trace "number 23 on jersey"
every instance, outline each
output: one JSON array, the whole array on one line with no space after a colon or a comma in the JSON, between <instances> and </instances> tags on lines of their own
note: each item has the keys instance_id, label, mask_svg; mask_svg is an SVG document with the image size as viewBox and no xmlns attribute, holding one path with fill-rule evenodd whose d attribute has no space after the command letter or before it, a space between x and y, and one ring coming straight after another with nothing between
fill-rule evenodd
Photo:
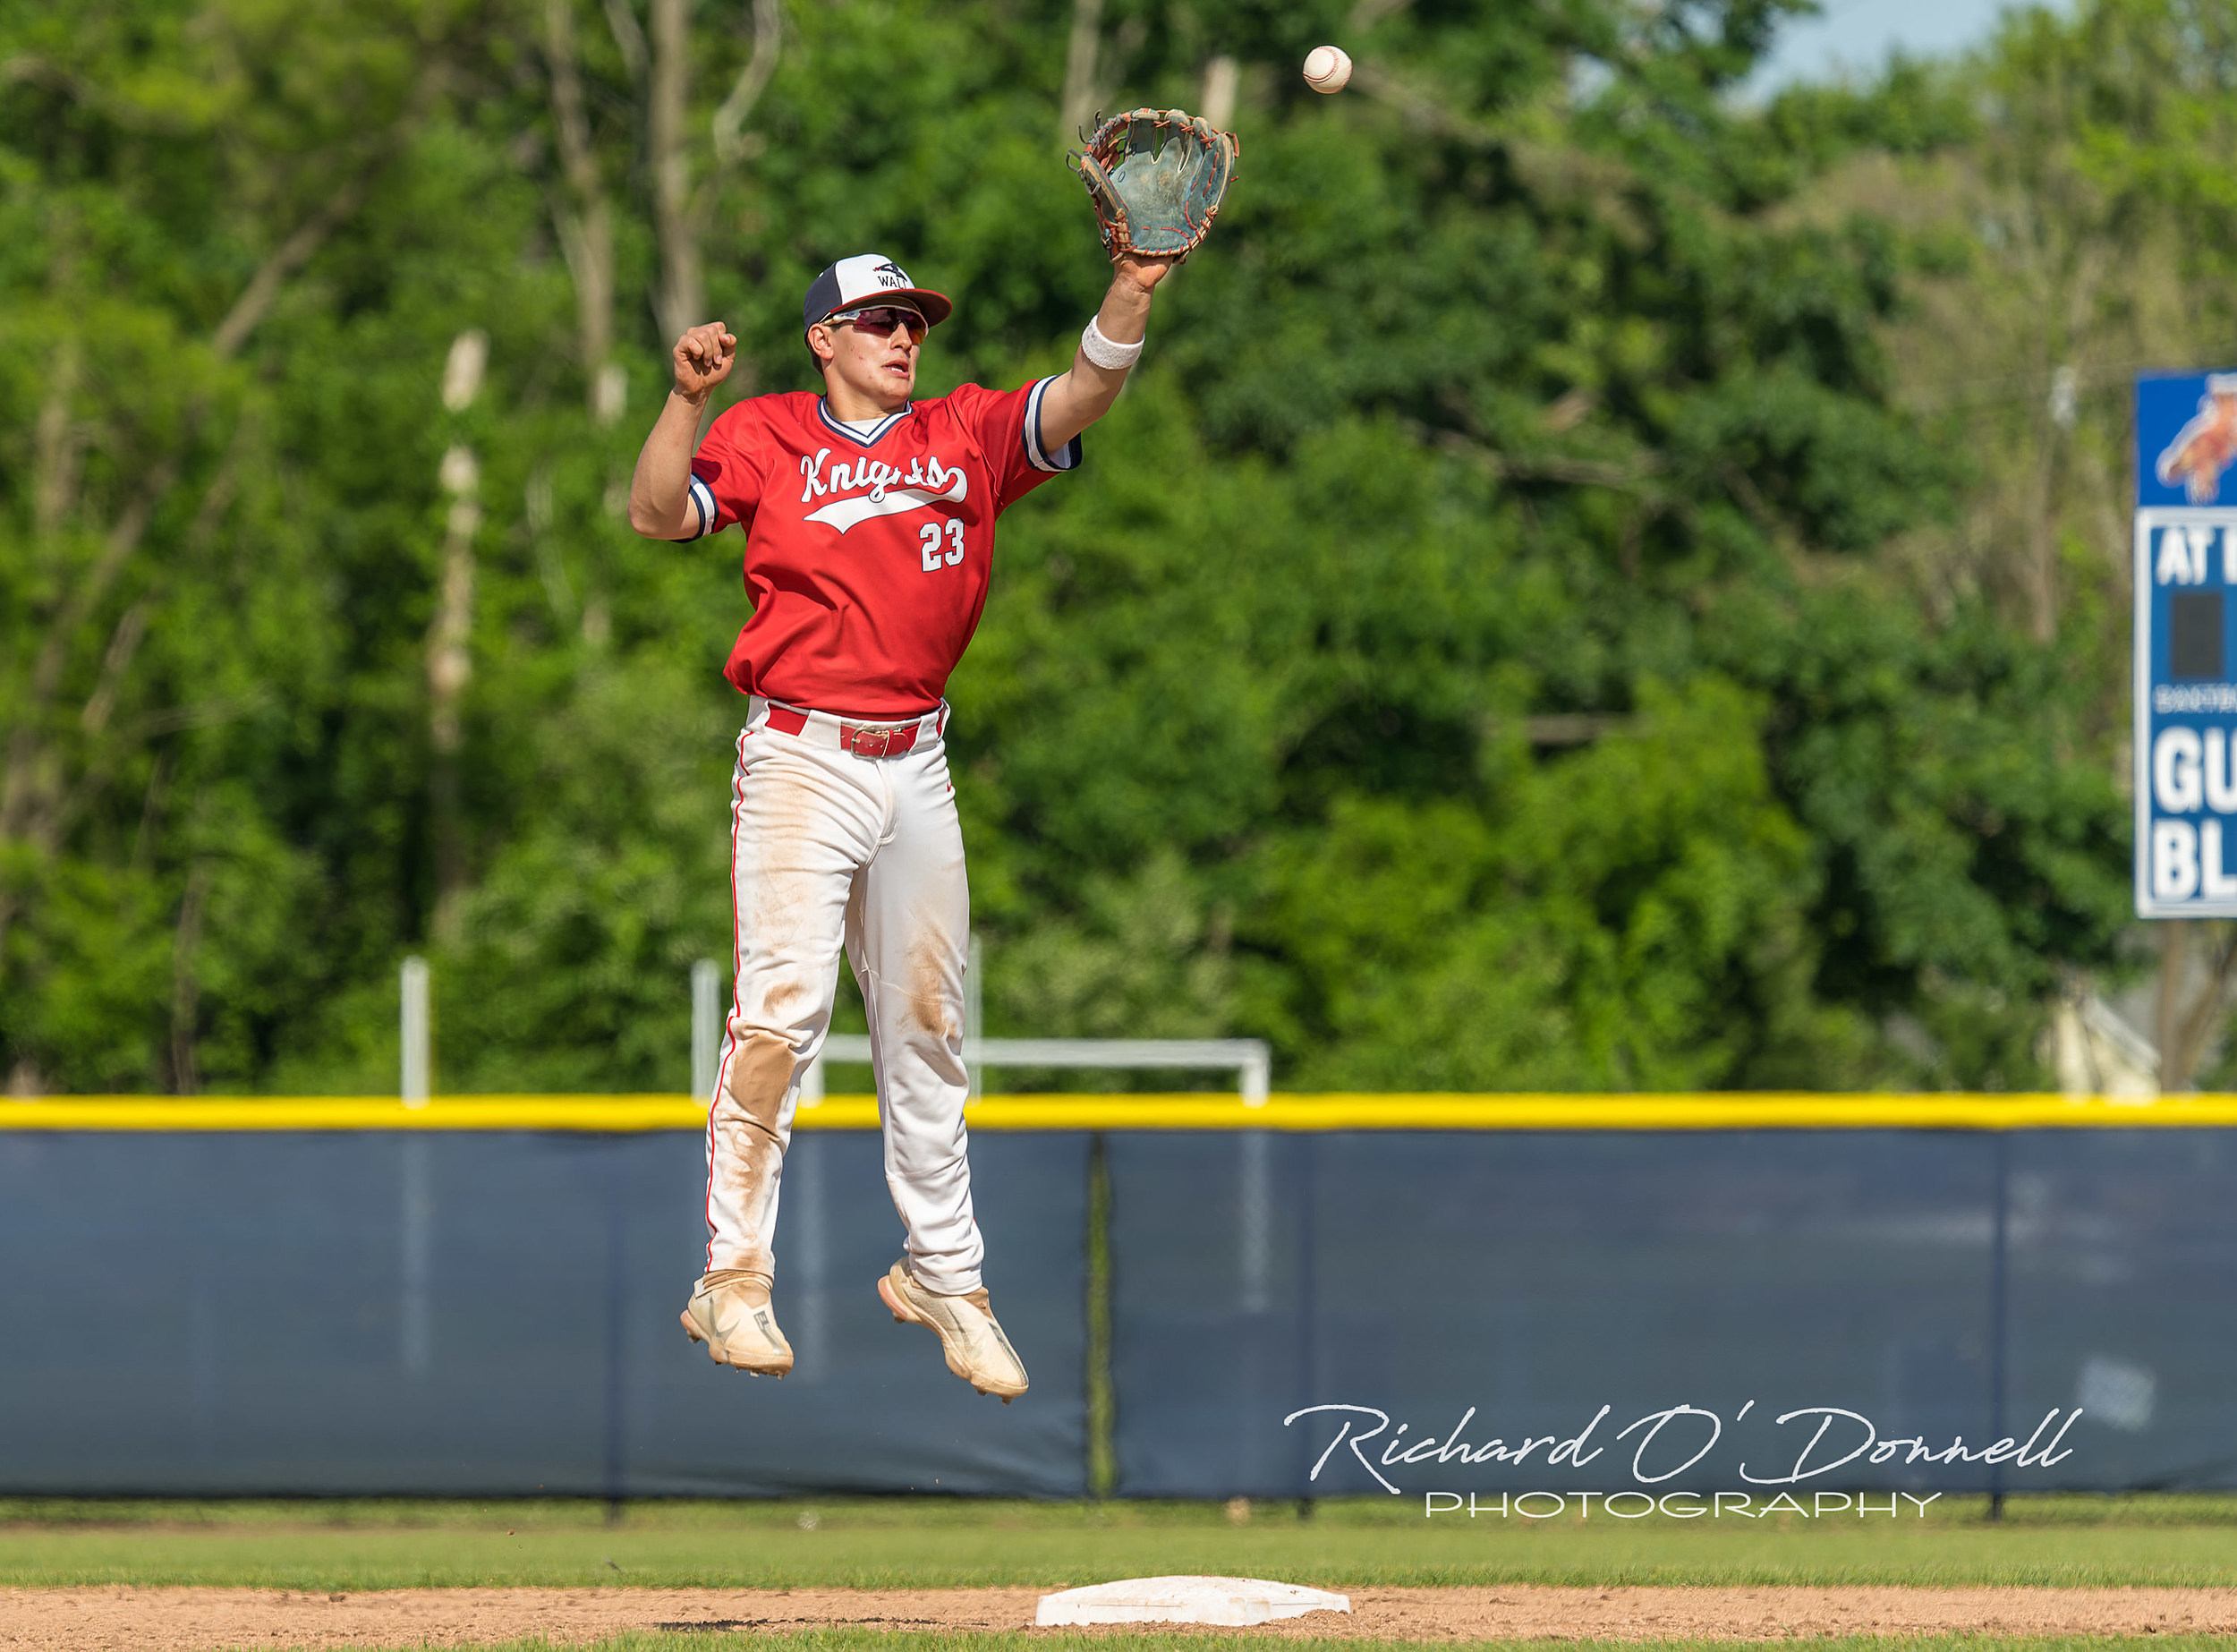
<instances>
[{"instance_id":1,"label":"number 23 on jersey","mask_svg":"<svg viewBox=\"0 0 2237 1652\"><path fill-rule=\"evenodd\" d=\"M940 567L960 565L965 556L964 524L960 520L951 518L945 521L927 523L920 528L923 571L929 573L938 571ZM948 543L943 552L942 543L943 527Z\"/></svg>"}]
</instances>

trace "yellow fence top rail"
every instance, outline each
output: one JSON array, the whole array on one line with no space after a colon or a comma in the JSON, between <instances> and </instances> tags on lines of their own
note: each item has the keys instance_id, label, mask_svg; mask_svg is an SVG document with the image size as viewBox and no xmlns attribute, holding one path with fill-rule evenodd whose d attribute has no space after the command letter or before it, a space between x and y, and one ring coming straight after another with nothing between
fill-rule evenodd
<instances>
[{"instance_id":1,"label":"yellow fence top rail","mask_svg":"<svg viewBox=\"0 0 2237 1652\"><path fill-rule=\"evenodd\" d=\"M974 1130L1384 1130L1686 1131L1874 1129L1979 1130L2237 1127L2237 1094L2071 1098L2051 1094L1721 1093L1682 1094L1277 1094L1257 1108L1231 1094L998 1095L974 1103L965 1116ZM703 1128L704 1104L680 1095L441 1095L416 1108L390 1097L254 1097L61 1096L0 1103L0 1131L208 1131L530 1130L616 1133ZM838 1095L798 1111L796 1128L872 1130L878 1125L874 1098Z\"/></svg>"}]
</instances>

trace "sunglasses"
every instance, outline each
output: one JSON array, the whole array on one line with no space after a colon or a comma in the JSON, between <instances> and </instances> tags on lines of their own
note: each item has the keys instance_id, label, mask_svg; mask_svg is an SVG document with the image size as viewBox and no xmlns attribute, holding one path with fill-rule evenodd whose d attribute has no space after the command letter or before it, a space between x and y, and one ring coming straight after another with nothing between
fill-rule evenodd
<instances>
[{"instance_id":1,"label":"sunglasses","mask_svg":"<svg viewBox=\"0 0 2237 1652\"><path fill-rule=\"evenodd\" d=\"M913 344L921 345L929 330L929 323L914 310L895 306L874 306L833 315L827 319L829 325L854 325L877 335L889 336L896 328L906 328Z\"/></svg>"}]
</instances>

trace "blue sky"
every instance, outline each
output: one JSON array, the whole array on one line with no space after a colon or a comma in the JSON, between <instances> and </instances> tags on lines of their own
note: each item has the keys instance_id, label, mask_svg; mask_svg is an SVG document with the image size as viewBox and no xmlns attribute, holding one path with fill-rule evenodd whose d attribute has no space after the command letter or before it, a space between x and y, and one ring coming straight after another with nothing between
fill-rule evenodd
<instances>
[{"instance_id":1,"label":"blue sky","mask_svg":"<svg viewBox=\"0 0 2237 1652\"><path fill-rule=\"evenodd\" d=\"M1825 78L1846 67L1864 73L1877 69L1895 46L1916 54L1944 54L1975 44L1990 35L2001 13L2011 7L2011 0L1824 0L1820 16L1790 24L1768 61L1751 82L1751 89L1767 90L1798 79Z\"/></svg>"}]
</instances>

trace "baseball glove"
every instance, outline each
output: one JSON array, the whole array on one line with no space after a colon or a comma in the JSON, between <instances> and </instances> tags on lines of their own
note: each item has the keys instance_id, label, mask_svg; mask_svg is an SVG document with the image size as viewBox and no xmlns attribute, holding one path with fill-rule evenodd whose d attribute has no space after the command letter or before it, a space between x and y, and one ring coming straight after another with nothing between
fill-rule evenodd
<instances>
[{"instance_id":1,"label":"baseball glove","mask_svg":"<svg viewBox=\"0 0 2237 1652\"><path fill-rule=\"evenodd\" d=\"M1185 257L1205 237L1233 177L1240 147L1238 139L1183 111L1140 108L1103 120L1085 137L1086 150L1069 157L1089 192L1107 252L1114 260L1125 252Z\"/></svg>"}]
</instances>

